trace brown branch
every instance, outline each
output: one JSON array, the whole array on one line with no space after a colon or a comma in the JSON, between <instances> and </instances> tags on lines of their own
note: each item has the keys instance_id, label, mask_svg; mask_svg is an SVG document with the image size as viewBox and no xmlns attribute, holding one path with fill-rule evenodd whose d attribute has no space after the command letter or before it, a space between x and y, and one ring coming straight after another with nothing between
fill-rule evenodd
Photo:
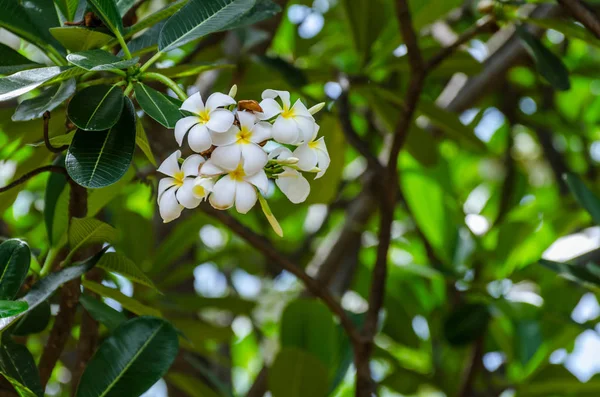
<instances>
[{"instance_id":1,"label":"brown branch","mask_svg":"<svg viewBox=\"0 0 600 397\"><path fill-rule=\"evenodd\" d=\"M65 150L68 149L69 145L64 145L59 147L55 147L51 144L49 136L49 122L51 117L51 113L47 110L43 115L43 136L45 145L48 150L54 153L60 153Z\"/></svg>"},{"instance_id":2,"label":"brown branch","mask_svg":"<svg viewBox=\"0 0 600 397\"><path fill-rule=\"evenodd\" d=\"M9 184L5 186L0 188L0 193L5 192L17 186L26 182L30 179L42 173L47 172L54 172L63 174L68 176L66 169L64 167L52 165L43 166L33 170L25 174L16 180Z\"/></svg>"},{"instance_id":3,"label":"brown branch","mask_svg":"<svg viewBox=\"0 0 600 397\"><path fill-rule=\"evenodd\" d=\"M480 337L475 343L473 347L470 359L468 365L465 369L462 382L457 395L459 397L469 397L473 396L473 384L476 376L479 371L483 365L484 343L484 337Z\"/></svg>"},{"instance_id":4,"label":"brown branch","mask_svg":"<svg viewBox=\"0 0 600 397\"><path fill-rule=\"evenodd\" d=\"M600 38L600 20L596 14L583 2L579 0L558 0L558 3L567 10L568 10L573 17L580 22L590 31L598 38Z\"/></svg>"}]
</instances>

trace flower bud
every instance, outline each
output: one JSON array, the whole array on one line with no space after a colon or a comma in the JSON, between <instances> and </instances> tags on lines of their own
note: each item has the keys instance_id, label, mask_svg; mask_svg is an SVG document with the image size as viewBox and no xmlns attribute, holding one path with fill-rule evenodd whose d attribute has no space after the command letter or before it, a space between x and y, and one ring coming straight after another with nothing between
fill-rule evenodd
<instances>
[{"instance_id":1,"label":"flower bud","mask_svg":"<svg viewBox=\"0 0 600 397\"><path fill-rule=\"evenodd\" d=\"M235 83L231 88L228 94L231 98L235 98L235 97L237 93L237 86Z\"/></svg>"},{"instance_id":2,"label":"flower bud","mask_svg":"<svg viewBox=\"0 0 600 397\"><path fill-rule=\"evenodd\" d=\"M299 161L299 159L294 157L289 157L289 158L278 160L278 163L282 165L294 165L298 163Z\"/></svg>"},{"instance_id":3,"label":"flower bud","mask_svg":"<svg viewBox=\"0 0 600 397\"><path fill-rule=\"evenodd\" d=\"M315 105L309 109L308 110L311 115L313 115L323 109L326 104L325 102L318 103L320 104Z\"/></svg>"}]
</instances>

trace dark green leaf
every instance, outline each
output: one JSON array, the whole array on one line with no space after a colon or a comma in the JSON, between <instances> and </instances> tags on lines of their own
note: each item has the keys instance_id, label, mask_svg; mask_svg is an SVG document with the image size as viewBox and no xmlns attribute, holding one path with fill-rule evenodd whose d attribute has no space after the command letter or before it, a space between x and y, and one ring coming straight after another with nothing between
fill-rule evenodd
<instances>
[{"instance_id":1,"label":"dark green leaf","mask_svg":"<svg viewBox=\"0 0 600 397\"><path fill-rule=\"evenodd\" d=\"M117 232L115 228L95 218L74 218L71 222L68 241L71 248L74 251L91 244L106 243L111 243L115 241L117 237Z\"/></svg>"},{"instance_id":2,"label":"dark green leaf","mask_svg":"<svg viewBox=\"0 0 600 397\"><path fill-rule=\"evenodd\" d=\"M390 17L390 7L386 7L386 2L383 0L342 0L341 2L351 35L352 43L362 62L367 59L373 44L386 25L386 19Z\"/></svg>"},{"instance_id":3,"label":"dark green leaf","mask_svg":"<svg viewBox=\"0 0 600 397\"><path fill-rule=\"evenodd\" d=\"M16 296L24 281L30 266L31 252L28 245L23 241L15 239L11 239L0 244L0 300L11 300Z\"/></svg>"},{"instance_id":4,"label":"dark green leaf","mask_svg":"<svg viewBox=\"0 0 600 397\"><path fill-rule=\"evenodd\" d=\"M160 33L166 21L162 21L157 24L153 26L139 36L135 38L128 43L128 48L132 54L140 55L153 50L157 48ZM124 52L121 50L118 55L123 56Z\"/></svg>"},{"instance_id":5,"label":"dark green leaf","mask_svg":"<svg viewBox=\"0 0 600 397\"><path fill-rule=\"evenodd\" d=\"M101 31L88 28L73 26L68 27L58 27L50 29L50 33L67 49L70 51L77 52L95 49L102 47L114 39L114 37Z\"/></svg>"},{"instance_id":6,"label":"dark green leaf","mask_svg":"<svg viewBox=\"0 0 600 397\"><path fill-rule=\"evenodd\" d=\"M25 100L18 105L14 115L12 117L12 121L24 121L41 118L46 111L51 111L60 105L75 93L76 87L75 79L69 79L58 85L47 88L41 94L34 98Z\"/></svg>"},{"instance_id":7,"label":"dark green leaf","mask_svg":"<svg viewBox=\"0 0 600 397\"><path fill-rule=\"evenodd\" d=\"M0 331L4 330L17 320L27 314L45 301L63 284L82 275L93 267L101 258L107 248L106 248L80 264L71 266L54 273L52 273L38 281L23 298L20 298L19 301L24 301L30 306L26 311L14 316L0 320Z\"/></svg>"},{"instance_id":8,"label":"dark green leaf","mask_svg":"<svg viewBox=\"0 0 600 397\"><path fill-rule=\"evenodd\" d=\"M60 75L71 68L67 67L46 67L44 68L40 68L22 71L0 79L0 101L5 101L9 99L15 98L36 88L48 81Z\"/></svg>"},{"instance_id":9,"label":"dark green leaf","mask_svg":"<svg viewBox=\"0 0 600 397\"><path fill-rule=\"evenodd\" d=\"M454 309L453 311L444 322L444 335L450 344L459 346L466 345L473 342L484 334L490 319L490 314L487 306L482 304L464 304Z\"/></svg>"},{"instance_id":10,"label":"dark green leaf","mask_svg":"<svg viewBox=\"0 0 600 397\"><path fill-rule=\"evenodd\" d=\"M134 282L147 286L156 290L156 286L154 284L134 262L124 255L118 252L111 252L104 255L100 262L98 263L98 267L111 272L117 273L125 277Z\"/></svg>"},{"instance_id":11,"label":"dark green leaf","mask_svg":"<svg viewBox=\"0 0 600 397\"><path fill-rule=\"evenodd\" d=\"M0 318L5 318L19 314L23 312L29 308L27 302L21 301L14 301L0 300Z\"/></svg>"},{"instance_id":12,"label":"dark green leaf","mask_svg":"<svg viewBox=\"0 0 600 397\"><path fill-rule=\"evenodd\" d=\"M69 174L78 184L90 188L98 188L110 185L118 181L127 171L131 163L135 148L136 124L134 107L130 100L126 97L123 111L119 120L111 129L103 131L90 131L78 130L68 151L66 161L66 167Z\"/></svg>"},{"instance_id":13,"label":"dark green leaf","mask_svg":"<svg viewBox=\"0 0 600 397\"><path fill-rule=\"evenodd\" d=\"M516 31L518 36L527 50L534 60L539 72L555 89L563 91L569 90L571 86L569 76L569 72L562 60L546 47L542 43L538 38L534 36L521 26L517 26Z\"/></svg>"},{"instance_id":14,"label":"dark green leaf","mask_svg":"<svg viewBox=\"0 0 600 397\"><path fill-rule=\"evenodd\" d=\"M107 287L101 284L88 280L83 280L82 285L86 288L104 297L111 298L120 304L125 309L140 316L146 316L144 315L159 317L161 316L161 312L152 307L147 306L134 299L123 294L117 289Z\"/></svg>"},{"instance_id":15,"label":"dark green leaf","mask_svg":"<svg viewBox=\"0 0 600 397\"><path fill-rule=\"evenodd\" d=\"M73 21L76 12L79 5L79 0L56 0L55 2L58 6L63 15L67 21Z\"/></svg>"},{"instance_id":16,"label":"dark green leaf","mask_svg":"<svg viewBox=\"0 0 600 397\"><path fill-rule=\"evenodd\" d=\"M417 394L420 385L427 383L428 379L424 375L402 368L396 368L393 372L382 380L381 385L389 388L403 395L413 395Z\"/></svg>"},{"instance_id":17,"label":"dark green leaf","mask_svg":"<svg viewBox=\"0 0 600 397\"><path fill-rule=\"evenodd\" d=\"M82 305L95 320L104 325L110 330L112 331L127 320L125 315L109 306L105 303L97 299L86 293L83 293L80 298L80 302Z\"/></svg>"},{"instance_id":18,"label":"dark green leaf","mask_svg":"<svg viewBox=\"0 0 600 397\"><path fill-rule=\"evenodd\" d=\"M4 337L0 347L0 372L13 386L20 396L25 397L43 397L44 394L40 379L40 376L33 357L26 347L16 343L10 338Z\"/></svg>"},{"instance_id":19,"label":"dark green leaf","mask_svg":"<svg viewBox=\"0 0 600 397\"><path fill-rule=\"evenodd\" d=\"M156 25L157 23L166 19L173 15L185 5L187 4L188 0L176 0L166 6L160 10L148 16L132 26L127 29L126 37L130 37L139 32L145 29Z\"/></svg>"},{"instance_id":20,"label":"dark green leaf","mask_svg":"<svg viewBox=\"0 0 600 397\"><path fill-rule=\"evenodd\" d=\"M0 74L8 75L16 72L41 66L41 65L28 59L13 49L4 44L0 43Z\"/></svg>"},{"instance_id":21,"label":"dark green leaf","mask_svg":"<svg viewBox=\"0 0 600 397\"><path fill-rule=\"evenodd\" d=\"M115 0L87 0L89 5L94 9L95 13L113 33L118 34L123 34L123 26L121 16L117 7Z\"/></svg>"},{"instance_id":22,"label":"dark green leaf","mask_svg":"<svg viewBox=\"0 0 600 397\"><path fill-rule=\"evenodd\" d=\"M329 387L327 369L320 360L311 354L295 348L283 348L279 353L269 371L268 381L269 389L274 397L327 397Z\"/></svg>"},{"instance_id":23,"label":"dark green leaf","mask_svg":"<svg viewBox=\"0 0 600 397\"><path fill-rule=\"evenodd\" d=\"M20 1L20 3L24 9L28 17L31 24L29 29L35 29L39 32L45 43L47 43L58 50L62 55L66 54L65 50L55 38L50 34L49 29L60 25L56 8L52 1L44 0L28 0L24 1Z\"/></svg>"},{"instance_id":24,"label":"dark green leaf","mask_svg":"<svg viewBox=\"0 0 600 397\"><path fill-rule=\"evenodd\" d=\"M35 25L27 12L23 2L14 0L0 0L0 8L2 11L0 14L0 26L12 32L18 36L42 48L48 46L48 41L40 30L41 26ZM26 4L33 12L37 6L36 2L31 1L27 1ZM49 5L53 5L48 0Z\"/></svg>"},{"instance_id":25,"label":"dark green leaf","mask_svg":"<svg viewBox=\"0 0 600 397\"><path fill-rule=\"evenodd\" d=\"M125 69L136 64L139 60L138 57L127 60L122 59L106 51L99 49L95 49L76 53L72 53L67 56L67 60L71 63L84 69L92 71L105 71L115 69Z\"/></svg>"},{"instance_id":26,"label":"dark green leaf","mask_svg":"<svg viewBox=\"0 0 600 397\"><path fill-rule=\"evenodd\" d=\"M600 225L600 199L590 191L581 179L574 174L568 173L563 176L567 184L567 185L581 206L584 207L591 216L596 225Z\"/></svg>"},{"instance_id":27,"label":"dark green leaf","mask_svg":"<svg viewBox=\"0 0 600 397\"><path fill-rule=\"evenodd\" d=\"M270 18L281 12L281 7L271 0L256 0L256 2L250 10L222 28L223 31L246 27Z\"/></svg>"},{"instance_id":28,"label":"dark green leaf","mask_svg":"<svg viewBox=\"0 0 600 397\"><path fill-rule=\"evenodd\" d=\"M600 287L600 267L596 264L592 262L588 262L580 264L563 263L540 259L539 263L545 267L557 273L563 277L570 280L586 286Z\"/></svg>"},{"instance_id":29,"label":"dark green leaf","mask_svg":"<svg viewBox=\"0 0 600 397\"><path fill-rule=\"evenodd\" d=\"M235 66L231 64L215 63L201 63L199 64L192 64L180 65L168 68L160 69L151 69L148 71L161 73L165 76L172 78L178 78L182 77L195 76L206 71L227 68L232 68Z\"/></svg>"},{"instance_id":30,"label":"dark green leaf","mask_svg":"<svg viewBox=\"0 0 600 397\"><path fill-rule=\"evenodd\" d=\"M256 0L191 0L189 3L171 17L162 29L159 40L159 50L164 51L171 50L191 41L202 37L222 29L248 11L254 6Z\"/></svg>"},{"instance_id":31,"label":"dark green leaf","mask_svg":"<svg viewBox=\"0 0 600 397\"><path fill-rule=\"evenodd\" d=\"M137 1L133 0L116 0L117 6L118 11L119 9L119 14L123 17L131 8L135 3Z\"/></svg>"},{"instance_id":32,"label":"dark green leaf","mask_svg":"<svg viewBox=\"0 0 600 397\"><path fill-rule=\"evenodd\" d=\"M144 154L151 163L155 166L157 165L154 155L151 148L144 128L140 119L136 120L136 144Z\"/></svg>"},{"instance_id":33,"label":"dark green leaf","mask_svg":"<svg viewBox=\"0 0 600 397\"><path fill-rule=\"evenodd\" d=\"M88 364L83 374L76 393L76 397L96 397L139 396L147 390L167 372L178 352L178 336L172 325L166 321L158 318L148 317L140 317L126 322L119 326L100 346Z\"/></svg>"},{"instance_id":34,"label":"dark green leaf","mask_svg":"<svg viewBox=\"0 0 600 397\"><path fill-rule=\"evenodd\" d=\"M25 336L38 333L44 331L50 322L51 314L50 304L46 301L45 301L30 311L21 318L10 331L11 334L17 336Z\"/></svg>"},{"instance_id":35,"label":"dark green leaf","mask_svg":"<svg viewBox=\"0 0 600 397\"><path fill-rule=\"evenodd\" d=\"M161 93L154 89L141 83L136 84L134 89L136 98L140 106L144 111L148 115L167 128L174 128L176 123L182 116L178 107Z\"/></svg>"},{"instance_id":36,"label":"dark green leaf","mask_svg":"<svg viewBox=\"0 0 600 397\"><path fill-rule=\"evenodd\" d=\"M79 128L86 131L99 131L106 130L116 125L122 116L122 112L124 108L124 96L121 88L117 86L99 85L86 88L78 92L69 103L67 113L70 120ZM93 134L88 135L93 137Z\"/></svg>"}]
</instances>

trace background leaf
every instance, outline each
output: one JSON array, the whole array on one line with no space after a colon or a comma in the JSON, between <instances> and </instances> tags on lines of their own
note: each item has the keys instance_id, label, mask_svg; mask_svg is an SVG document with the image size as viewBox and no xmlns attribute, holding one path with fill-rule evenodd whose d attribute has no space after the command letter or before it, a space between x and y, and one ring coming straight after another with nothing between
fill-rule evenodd
<instances>
[{"instance_id":1,"label":"background leaf","mask_svg":"<svg viewBox=\"0 0 600 397\"><path fill-rule=\"evenodd\" d=\"M74 52L78 52L100 48L112 41L114 37L101 31L87 28L74 26L67 27L56 27L49 30L53 37L55 37L67 50Z\"/></svg>"},{"instance_id":2,"label":"background leaf","mask_svg":"<svg viewBox=\"0 0 600 397\"><path fill-rule=\"evenodd\" d=\"M278 354L269 372L268 385L273 397L302 397L306 396L317 397L324 397L328 395L328 385L327 370L320 360L311 354L295 348L284 348Z\"/></svg>"},{"instance_id":3,"label":"background leaf","mask_svg":"<svg viewBox=\"0 0 600 397\"><path fill-rule=\"evenodd\" d=\"M42 387L38 370L33 357L26 347L16 343L9 338L4 337L2 341L2 348L0 348L0 371L5 378L11 383L20 396L29 397L43 397L44 393Z\"/></svg>"},{"instance_id":4,"label":"background leaf","mask_svg":"<svg viewBox=\"0 0 600 397\"><path fill-rule=\"evenodd\" d=\"M15 239L11 239L0 244L0 300L11 300L16 296L24 281L30 266L31 251L26 243L20 240Z\"/></svg>"},{"instance_id":5,"label":"background leaf","mask_svg":"<svg viewBox=\"0 0 600 397\"><path fill-rule=\"evenodd\" d=\"M4 44L0 43L0 74L5 74L7 75L24 70L38 67L43 66L39 64L30 60L13 49Z\"/></svg>"},{"instance_id":6,"label":"background leaf","mask_svg":"<svg viewBox=\"0 0 600 397\"><path fill-rule=\"evenodd\" d=\"M72 95L75 93L76 85L75 79L69 79L56 86L50 87L44 90L41 94L34 98L25 100L20 103L12 117L13 121L24 121L41 118L46 111L51 111L58 107Z\"/></svg>"}]
</instances>

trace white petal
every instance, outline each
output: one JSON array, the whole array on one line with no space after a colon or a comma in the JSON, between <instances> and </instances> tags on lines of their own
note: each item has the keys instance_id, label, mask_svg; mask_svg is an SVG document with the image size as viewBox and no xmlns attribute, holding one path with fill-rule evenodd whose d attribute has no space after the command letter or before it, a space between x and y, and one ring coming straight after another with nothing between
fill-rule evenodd
<instances>
[{"instance_id":1,"label":"white petal","mask_svg":"<svg viewBox=\"0 0 600 397\"><path fill-rule=\"evenodd\" d=\"M323 176L327 170L330 164L330 158L322 136L317 142L319 142L316 152L318 160L318 166L321 171L316 174L315 179L317 179Z\"/></svg>"},{"instance_id":2,"label":"white petal","mask_svg":"<svg viewBox=\"0 0 600 397\"><path fill-rule=\"evenodd\" d=\"M313 117L310 113L306 107L301 101L299 98L294 104L292 108L294 114L298 116L301 116L313 119Z\"/></svg>"},{"instance_id":3,"label":"white petal","mask_svg":"<svg viewBox=\"0 0 600 397\"><path fill-rule=\"evenodd\" d=\"M248 212L255 204L257 200L257 194L256 190L250 183L242 182L236 183L235 204L236 210L240 213L244 214Z\"/></svg>"},{"instance_id":4,"label":"white petal","mask_svg":"<svg viewBox=\"0 0 600 397\"><path fill-rule=\"evenodd\" d=\"M193 186L194 184L194 188L193 193L195 197L199 199L203 199L207 197L213 190L215 182L214 182L213 178L197 177L194 181ZM198 189L199 186L203 189ZM199 191L202 190L202 192Z\"/></svg>"},{"instance_id":5,"label":"white petal","mask_svg":"<svg viewBox=\"0 0 600 397\"><path fill-rule=\"evenodd\" d=\"M299 132L298 130L298 126L294 120L290 118L286 118L279 116L273 125L272 131L273 137L276 141L285 144L291 144L295 143L298 139Z\"/></svg>"},{"instance_id":6,"label":"white petal","mask_svg":"<svg viewBox=\"0 0 600 397\"><path fill-rule=\"evenodd\" d=\"M188 137L188 143L191 149L196 153L200 153L209 149L212 145L212 140L209 132L205 125L201 124L198 124L191 128Z\"/></svg>"},{"instance_id":7,"label":"white petal","mask_svg":"<svg viewBox=\"0 0 600 397\"><path fill-rule=\"evenodd\" d=\"M193 193L194 182L194 178L185 178L182 186L178 189L176 193L176 197L180 204L186 208L191 209L196 208L200 204L201 200L195 197Z\"/></svg>"},{"instance_id":8,"label":"white petal","mask_svg":"<svg viewBox=\"0 0 600 397\"><path fill-rule=\"evenodd\" d=\"M258 188L264 194L266 194L269 186L268 179L265 172L262 170L257 173L252 175L244 176L244 180L252 184Z\"/></svg>"},{"instance_id":9,"label":"white petal","mask_svg":"<svg viewBox=\"0 0 600 397\"><path fill-rule=\"evenodd\" d=\"M253 113L244 111L239 111L238 113L237 111L237 116L240 123L240 127L244 127L250 131L251 130L252 130L257 120L257 118Z\"/></svg>"},{"instance_id":10,"label":"white petal","mask_svg":"<svg viewBox=\"0 0 600 397\"><path fill-rule=\"evenodd\" d=\"M255 143L260 143L269 139L272 137L272 125L266 122L258 122L252 129L252 134L250 140Z\"/></svg>"},{"instance_id":11,"label":"white petal","mask_svg":"<svg viewBox=\"0 0 600 397\"><path fill-rule=\"evenodd\" d=\"M224 109L216 109L209 114L209 120L205 125L211 130L218 133L222 133L228 131L232 127L234 120L234 116L232 112Z\"/></svg>"},{"instance_id":12,"label":"white petal","mask_svg":"<svg viewBox=\"0 0 600 397\"><path fill-rule=\"evenodd\" d=\"M200 169L200 175L207 176L214 176L221 175L227 172L227 171L216 165L212 159L210 159L203 163Z\"/></svg>"},{"instance_id":13,"label":"white petal","mask_svg":"<svg viewBox=\"0 0 600 397\"><path fill-rule=\"evenodd\" d=\"M262 120L267 120L278 114L280 114L283 110L278 102L271 98L267 98L260 102L259 105L263 109L263 113L257 116Z\"/></svg>"},{"instance_id":14,"label":"white petal","mask_svg":"<svg viewBox=\"0 0 600 397\"><path fill-rule=\"evenodd\" d=\"M237 141L237 135L239 132L239 128L233 124L228 131L224 132L211 132L212 141L213 145L218 146L222 146L231 144Z\"/></svg>"},{"instance_id":15,"label":"white petal","mask_svg":"<svg viewBox=\"0 0 600 397\"><path fill-rule=\"evenodd\" d=\"M166 190L176 185L176 181L174 178L168 177L167 178L163 178L159 181L157 199L159 203L161 199L161 197Z\"/></svg>"},{"instance_id":16,"label":"white petal","mask_svg":"<svg viewBox=\"0 0 600 397\"><path fill-rule=\"evenodd\" d=\"M268 161L268 157L266 152L259 146L255 144L246 144L241 146L241 152L243 160L243 166L244 172L248 175L254 174L263 169Z\"/></svg>"},{"instance_id":17,"label":"white petal","mask_svg":"<svg viewBox=\"0 0 600 397\"><path fill-rule=\"evenodd\" d=\"M180 109L188 111L196 114L200 114L205 108L204 103L201 96L199 92L197 92L184 101Z\"/></svg>"},{"instance_id":18,"label":"white petal","mask_svg":"<svg viewBox=\"0 0 600 397\"><path fill-rule=\"evenodd\" d=\"M235 170L240 163L242 154L241 145L233 144L232 145L222 146L217 147L213 152L211 156L211 160L215 163L214 164L226 170L231 171Z\"/></svg>"},{"instance_id":19,"label":"white petal","mask_svg":"<svg viewBox=\"0 0 600 397\"><path fill-rule=\"evenodd\" d=\"M173 153L166 159L162 163L157 170L157 171L169 176L174 177L176 173L180 172L180 169L178 161L181 156L181 152L182 151L178 150Z\"/></svg>"},{"instance_id":20,"label":"white petal","mask_svg":"<svg viewBox=\"0 0 600 397\"><path fill-rule=\"evenodd\" d=\"M291 202L297 204L305 201L310 191L310 185L304 176L296 170L285 167L287 171L283 175L276 179L275 183Z\"/></svg>"},{"instance_id":21,"label":"white petal","mask_svg":"<svg viewBox=\"0 0 600 397\"><path fill-rule=\"evenodd\" d=\"M183 206L179 204L176 198L176 189L169 189L163 194L159 203L159 212L161 217L165 223L169 222L179 217L183 209Z\"/></svg>"},{"instance_id":22,"label":"white petal","mask_svg":"<svg viewBox=\"0 0 600 397\"><path fill-rule=\"evenodd\" d=\"M206 108L209 112L218 108L219 107L227 106L236 104L236 102L231 96L221 93L217 92L210 95L206 102Z\"/></svg>"},{"instance_id":23,"label":"white petal","mask_svg":"<svg viewBox=\"0 0 600 397\"><path fill-rule=\"evenodd\" d=\"M303 142L309 142L313 138L315 130L317 125L312 118L308 118L303 116L297 116L293 119L296 121L298 128L300 132L299 140Z\"/></svg>"},{"instance_id":24,"label":"white petal","mask_svg":"<svg viewBox=\"0 0 600 397\"><path fill-rule=\"evenodd\" d=\"M316 150L311 148L305 143L296 148L291 156L298 158L299 160L297 164L298 168L304 171L308 171L312 169L317 166L318 159L317 157Z\"/></svg>"},{"instance_id":25,"label":"white petal","mask_svg":"<svg viewBox=\"0 0 600 397\"><path fill-rule=\"evenodd\" d=\"M216 183L214 186L213 191L209 197L210 204L217 209L224 210L232 207L234 203L235 198L236 182L228 175L226 175L218 181Z\"/></svg>"},{"instance_id":26,"label":"white petal","mask_svg":"<svg viewBox=\"0 0 600 397\"><path fill-rule=\"evenodd\" d=\"M263 90L262 97L263 99L280 97L284 106L285 107L289 108L290 106L290 93L286 91L281 91L269 89L268 89L264 91Z\"/></svg>"},{"instance_id":27,"label":"white petal","mask_svg":"<svg viewBox=\"0 0 600 397\"><path fill-rule=\"evenodd\" d=\"M178 144L182 146L184 138L187 132L195 125L199 123L198 117L193 116L189 116L181 119L177 121L175 128L175 137Z\"/></svg>"},{"instance_id":28,"label":"white petal","mask_svg":"<svg viewBox=\"0 0 600 397\"><path fill-rule=\"evenodd\" d=\"M205 160L201 155L195 154L185 159L181 167L185 177L193 176L195 177L198 175L200 166Z\"/></svg>"},{"instance_id":29,"label":"white petal","mask_svg":"<svg viewBox=\"0 0 600 397\"><path fill-rule=\"evenodd\" d=\"M279 146L270 152L268 156L269 159L273 159L277 158L281 160L288 159L286 158L292 157L292 153L287 147L283 146Z\"/></svg>"}]
</instances>

